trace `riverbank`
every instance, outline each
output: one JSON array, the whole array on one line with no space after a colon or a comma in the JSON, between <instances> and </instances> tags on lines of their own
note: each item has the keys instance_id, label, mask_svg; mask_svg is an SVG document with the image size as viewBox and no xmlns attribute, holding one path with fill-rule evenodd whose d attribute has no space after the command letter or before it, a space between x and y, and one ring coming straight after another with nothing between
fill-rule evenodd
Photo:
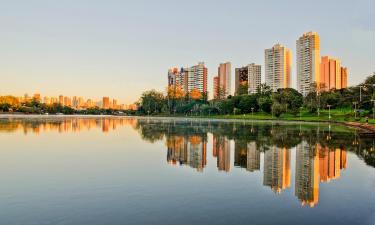
<instances>
[{"instance_id":1,"label":"riverbank","mask_svg":"<svg viewBox=\"0 0 375 225\"><path fill-rule=\"evenodd\" d=\"M333 117L327 120L323 117L303 117L302 115L299 117L288 115L283 115L277 118L269 115L263 114L255 114L251 115L247 114L243 115L225 115L203 116L193 116L171 115L136 116L116 115L82 115L78 114L68 115L50 115L28 114L0 114L0 119L36 119L51 120L69 118L114 118L125 117L132 118L155 119L161 119L190 120L194 121L199 120L205 121L207 120L215 122L264 122L287 123L309 123L313 124L317 123L336 124L354 128L358 129L363 136L375 137L375 124L368 123L362 122L348 121L338 120L339 117Z\"/></svg>"}]
</instances>

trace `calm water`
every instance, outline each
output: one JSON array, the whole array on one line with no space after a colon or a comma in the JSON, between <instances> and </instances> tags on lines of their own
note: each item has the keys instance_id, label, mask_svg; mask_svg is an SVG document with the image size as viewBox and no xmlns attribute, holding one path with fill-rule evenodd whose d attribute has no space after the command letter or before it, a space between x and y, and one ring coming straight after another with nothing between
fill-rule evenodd
<instances>
[{"instance_id":1,"label":"calm water","mask_svg":"<svg viewBox=\"0 0 375 225\"><path fill-rule=\"evenodd\" d=\"M374 140L361 138L355 130L340 126L323 124L293 124L203 121L121 118L34 117L26 119L18 118L0 119L0 141L1 145L0 170L0 224L87 224L91 225L112 224L324 224L375 224L375 159Z\"/></svg>"}]
</instances>

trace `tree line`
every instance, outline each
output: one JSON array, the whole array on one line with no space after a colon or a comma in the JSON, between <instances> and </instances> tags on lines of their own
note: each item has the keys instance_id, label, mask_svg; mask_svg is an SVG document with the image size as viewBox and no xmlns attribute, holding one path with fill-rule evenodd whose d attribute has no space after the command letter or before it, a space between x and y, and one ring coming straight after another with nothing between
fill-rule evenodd
<instances>
[{"instance_id":1,"label":"tree line","mask_svg":"<svg viewBox=\"0 0 375 225\"><path fill-rule=\"evenodd\" d=\"M143 93L138 103L138 109L135 113L139 115L212 115L245 114L260 112L278 117L285 113L291 114L297 116L302 109L313 114L318 114L320 110L333 109L339 109L356 110L361 113L372 113L374 107L375 75L368 77L364 82L358 85L338 90L321 91L316 84L312 84L310 93L305 97L296 90L292 88L278 89L275 93L265 84L262 83L255 94L249 94L245 91L246 87L240 87L238 95L232 96L230 95L226 98L207 100L207 94L200 93L195 90L185 95L181 88L172 86L167 88L165 92L150 90Z\"/></svg>"}]
</instances>

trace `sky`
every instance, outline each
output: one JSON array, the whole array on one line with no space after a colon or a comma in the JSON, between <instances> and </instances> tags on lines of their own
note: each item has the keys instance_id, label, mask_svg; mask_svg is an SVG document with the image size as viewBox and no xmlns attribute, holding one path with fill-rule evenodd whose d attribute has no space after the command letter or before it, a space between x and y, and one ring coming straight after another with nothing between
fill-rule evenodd
<instances>
[{"instance_id":1,"label":"sky","mask_svg":"<svg viewBox=\"0 0 375 225\"><path fill-rule=\"evenodd\" d=\"M48 0L0 0L0 95L10 94L17 95L40 93L44 96L74 95L97 99L107 96L118 99L121 103L131 103L137 100L143 91L153 89L164 91L167 84L167 72L170 67L191 66L203 60L208 68L208 90L212 93L212 79L216 74L219 63L228 61L232 62L232 87L234 83L234 68L253 63L264 65L264 49L272 47L275 43L280 43L293 50L292 87L296 88L295 49L295 42L304 32L315 31L321 36L321 55L328 55L341 59L343 65L349 67L349 85L358 84L375 71L375 1L371 0L314 1L274 0L253 1L247 0L184 0L133 1L119 0L66 0L62 1ZM264 67L261 75L264 77Z\"/></svg>"}]
</instances>

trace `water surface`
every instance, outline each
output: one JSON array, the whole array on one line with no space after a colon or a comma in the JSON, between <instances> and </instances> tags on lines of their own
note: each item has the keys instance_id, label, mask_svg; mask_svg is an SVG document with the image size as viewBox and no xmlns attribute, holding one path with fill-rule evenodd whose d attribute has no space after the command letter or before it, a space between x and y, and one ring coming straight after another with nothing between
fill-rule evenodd
<instances>
[{"instance_id":1,"label":"water surface","mask_svg":"<svg viewBox=\"0 0 375 225\"><path fill-rule=\"evenodd\" d=\"M362 138L356 130L342 126L325 124L306 124L259 122L231 122L199 120L104 117L50 117L0 118L0 178L0 224L188 224L375 224L375 162L374 139Z\"/></svg>"}]
</instances>

